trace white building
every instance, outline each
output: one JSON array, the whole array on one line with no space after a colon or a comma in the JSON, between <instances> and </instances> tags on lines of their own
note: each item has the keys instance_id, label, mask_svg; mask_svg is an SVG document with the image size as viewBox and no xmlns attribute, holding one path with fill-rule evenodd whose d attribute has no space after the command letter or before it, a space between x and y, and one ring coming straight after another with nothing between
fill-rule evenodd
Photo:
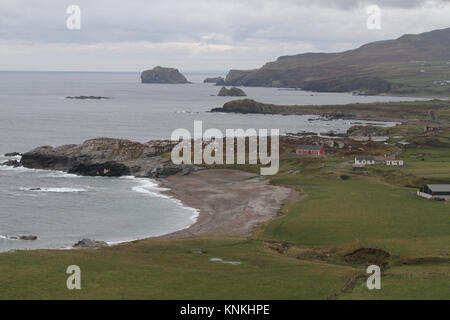
<instances>
[{"instance_id":1,"label":"white building","mask_svg":"<svg viewBox=\"0 0 450 320\"><path fill-rule=\"evenodd\" d=\"M364 156L360 157L355 157L355 165L362 166L368 165L372 165L376 164L376 159L373 157L367 156Z\"/></svg>"},{"instance_id":2,"label":"white building","mask_svg":"<svg viewBox=\"0 0 450 320\"><path fill-rule=\"evenodd\" d=\"M402 160L386 160L386 165L389 166L404 166L404 161Z\"/></svg>"},{"instance_id":3,"label":"white building","mask_svg":"<svg viewBox=\"0 0 450 320\"><path fill-rule=\"evenodd\" d=\"M389 136L371 136L371 141L378 142L385 142L389 140Z\"/></svg>"},{"instance_id":4,"label":"white building","mask_svg":"<svg viewBox=\"0 0 450 320\"><path fill-rule=\"evenodd\" d=\"M417 195L428 199L450 201L450 184L440 184L442 185L434 184L430 184L424 186L417 191Z\"/></svg>"}]
</instances>

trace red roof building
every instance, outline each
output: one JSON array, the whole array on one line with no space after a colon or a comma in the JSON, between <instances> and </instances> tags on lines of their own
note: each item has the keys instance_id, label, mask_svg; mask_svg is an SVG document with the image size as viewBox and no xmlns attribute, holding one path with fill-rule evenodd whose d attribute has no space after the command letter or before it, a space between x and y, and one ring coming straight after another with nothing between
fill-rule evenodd
<instances>
[{"instance_id":1,"label":"red roof building","mask_svg":"<svg viewBox=\"0 0 450 320\"><path fill-rule=\"evenodd\" d=\"M296 154L300 155L313 156L320 156L324 155L324 147L323 145L317 146L319 145L301 145L296 148Z\"/></svg>"}]
</instances>

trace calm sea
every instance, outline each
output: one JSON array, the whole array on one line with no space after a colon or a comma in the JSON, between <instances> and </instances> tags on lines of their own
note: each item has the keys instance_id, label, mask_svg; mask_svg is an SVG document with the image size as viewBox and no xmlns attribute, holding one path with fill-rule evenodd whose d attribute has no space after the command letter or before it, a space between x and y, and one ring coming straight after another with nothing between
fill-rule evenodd
<instances>
[{"instance_id":1,"label":"calm sea","mask_svg":"<svg viewBox=\"0 0 450 320\"><path fill-rule=\"evenodd\" d=\"M203 120L203 129L214 128L224 130L228 128L280 129L282 133L304 131L323 133L329 131L344 132L355 123L346 120L328 121L308 121L312 116L280 116L217 114L207 112L233 99L215 96L220 88L200 82L208 75L186 74L193 84L181 85L164 85L140 84L139 73L35 72L0 72L0 162L6 161L3 154L13 151L25 152L37 146L80 143L87 139L98 137L113 137L145 142L152 139L169 139L172 131L178 128L185 128L192 131L194 121ZM197 215L195 209L184 207L176 200L160 194L156 182L147 179L78 177L58 172L0 167L0 252L14 249L67 248L84 237L114 243L159 235L185 228L194 222ZM395 101L410 99L387 97L354 96L350 94L318 93L280 90L275 88L244 88L249 98L262 102L278 104L342 104L354 102ZM110 100L70 100L63 97L80 95L108 96ZM10 237L30 234L39 236L37 241L14 240Z\"/></svg>"}]
</instances>

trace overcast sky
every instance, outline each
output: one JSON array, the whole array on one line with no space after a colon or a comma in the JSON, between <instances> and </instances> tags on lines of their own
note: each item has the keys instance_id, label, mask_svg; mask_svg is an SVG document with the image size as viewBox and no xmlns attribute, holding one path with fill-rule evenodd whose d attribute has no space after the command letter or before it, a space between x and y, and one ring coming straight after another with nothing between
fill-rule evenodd
<instances>
[{"instance_id":1,"label":"overcast sky","mask_svg":"<svg viewBox=\"0 0 450 320\"><path fill-rule=\"evenodd\" d=\"M333 52L354 48L368 42L395 38L407 33L416 33L450 27L450 0L423 1L419 0L401 0L397 1L379 0L368 1L348 0L177 0L154 1L150 0L0 0L0 70L60 70L83 71L139 71L159 65L178 68L182 71L244 69L256 68L283 55L311 52ZM369 30L366 26L368 5L377 4L381 7L381 30ZM81 10L81 30L70 30L65 26L68 15L65 10L71 5L78 5Z\"/></svg>"}]
</instances>

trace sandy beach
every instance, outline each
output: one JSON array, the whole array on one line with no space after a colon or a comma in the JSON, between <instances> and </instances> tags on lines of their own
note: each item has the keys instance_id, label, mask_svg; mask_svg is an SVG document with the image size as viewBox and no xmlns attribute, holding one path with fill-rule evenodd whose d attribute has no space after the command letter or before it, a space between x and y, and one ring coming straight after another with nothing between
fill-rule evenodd
<instances>
[{"instance_id":1,"label":"sandy beach","mask_svg":"<svg viewBox=\"0 0 450 320\"><path fill-rule=\"evenodd\" d=\"M258 175L237 170L223 169L197 171L186 176L172 176L161 181L161 186L169 189L168 194L182 201L184 205L199 209L200 213L197 222L188 228L169 234L163 237L180 238L201 235L249 235L258 223L266 221L276 216L283 203L303 199L298 193L288 188L270 185L267 179Z\"/></svg>"}]
</instances>

